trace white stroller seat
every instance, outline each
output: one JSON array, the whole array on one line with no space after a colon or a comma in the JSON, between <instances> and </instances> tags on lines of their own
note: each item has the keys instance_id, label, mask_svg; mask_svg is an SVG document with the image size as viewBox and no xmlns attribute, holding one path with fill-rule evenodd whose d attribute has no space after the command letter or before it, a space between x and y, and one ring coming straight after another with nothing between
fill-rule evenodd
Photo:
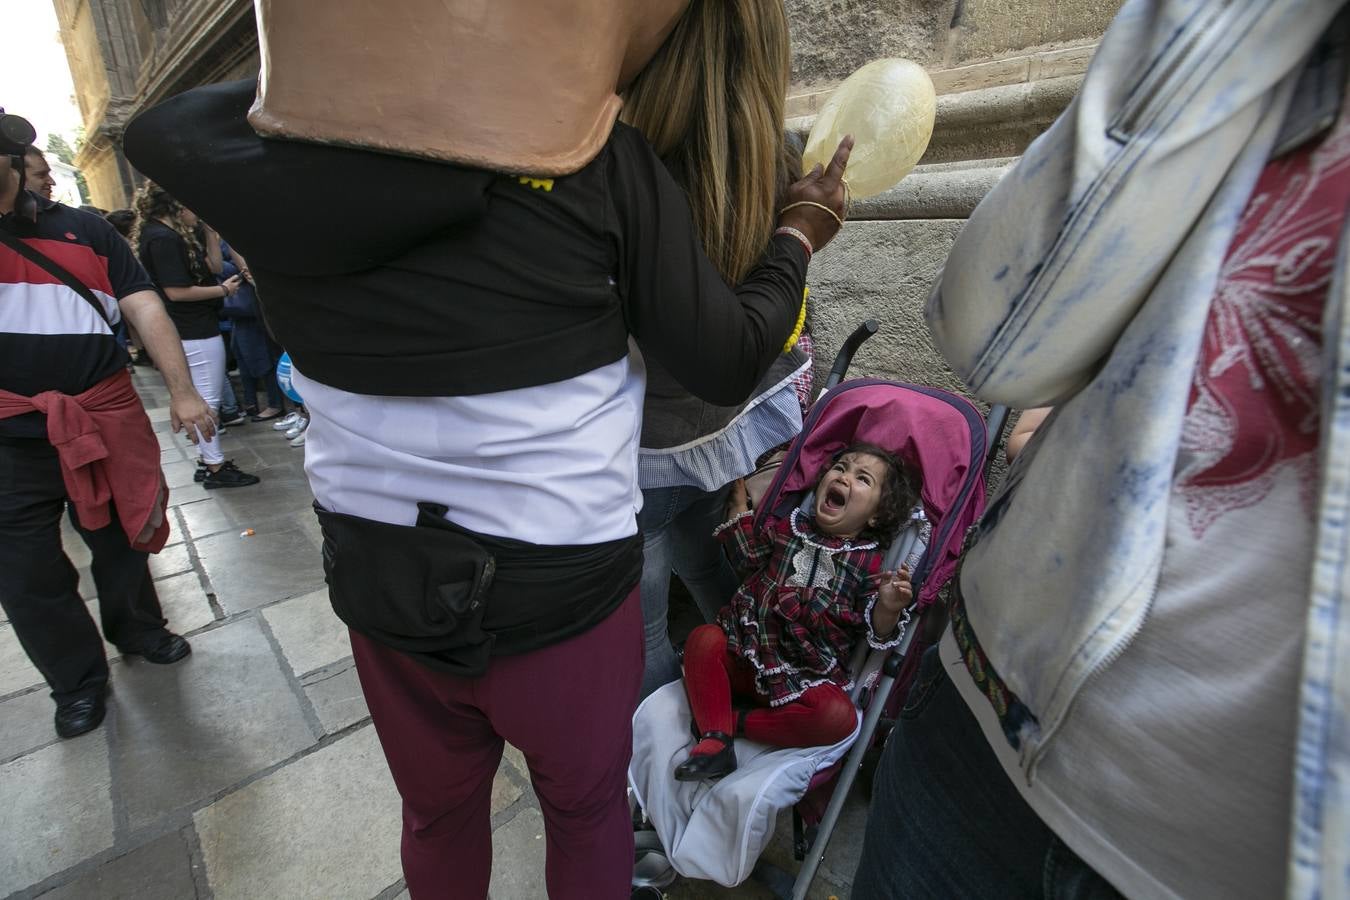
<instances>
[{"instance_id":1,"label":"white stroller seat","mask_svg":"<svg viewBox=\"0 0 1350 900\"><path fill-rule=\"evenodd\" d=\"M842 759L857 736L858 725L848 738L830 747L776 748L739 738L734 742L738 766L734 773L714 782L679 782L673 778L674 768L685 760L695 743L690 731L691 716L682 681L673 682L657 690L640 705L634 717L634 748L628 776L638 802L654 826L673 868L681 875L733 886L746 880L773 835L779 811L789 808L805 795L815 773Z\"/></svg>"}]
</instances>

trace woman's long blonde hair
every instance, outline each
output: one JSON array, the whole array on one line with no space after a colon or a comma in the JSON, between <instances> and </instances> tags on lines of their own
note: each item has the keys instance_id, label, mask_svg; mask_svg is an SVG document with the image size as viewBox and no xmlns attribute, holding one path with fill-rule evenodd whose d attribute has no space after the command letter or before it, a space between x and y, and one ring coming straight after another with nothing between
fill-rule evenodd
<instances>
[{"instance_id":1,"label":"woman's long blonde hair","mask_svg":"<svg viewBox=\"0 0 1350 900\"><path fill-rule=\"evenodd\" d=\"M765 252L777 219L776 208L786 188L794 179L795 154L788 151L784 131L784 107L790 71L790 47L787 22L782 0L694 0L652 61L627 88L622 119L642 132L688 195L694 221L707 254L729 284L739 283Z\"/></svg>"},{"instance_id":2,"label":"woman's long blonde hair","mask_svg":"<svg viewBox=\"0 0 1350 900\"><path fill-rule=\"evenodd\" d=\"M166 191L153 182L146 181L137 191L133 199L133 208L136 214L129 240L134 251L139 254L141 233L145 225L152 220L158 220L166 224L180 236L186 245L190 272L194 277L203 278L206 273L203 249L194 230L183 224L181 217L184 207Z\"/></svg>"}]
</instances>

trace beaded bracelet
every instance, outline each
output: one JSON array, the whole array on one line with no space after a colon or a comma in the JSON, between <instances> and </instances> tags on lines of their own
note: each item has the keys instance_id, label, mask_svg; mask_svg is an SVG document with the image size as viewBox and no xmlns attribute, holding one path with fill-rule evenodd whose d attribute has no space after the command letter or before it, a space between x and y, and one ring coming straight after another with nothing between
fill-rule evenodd
<instances>
[{"instance_id":1,"label":"beaded bracelet","mask_svg":"<svg viewBox=\"0 0 1350 900\"><path fill-rule=\"evenodd\" d=\"M796 239L801 243L807 254L808 264L813 255L814 249L809 240L803 232L791 226L779 226L773 232L774 236L783 235L790 236Z\"/></svg>"}]
</instances>

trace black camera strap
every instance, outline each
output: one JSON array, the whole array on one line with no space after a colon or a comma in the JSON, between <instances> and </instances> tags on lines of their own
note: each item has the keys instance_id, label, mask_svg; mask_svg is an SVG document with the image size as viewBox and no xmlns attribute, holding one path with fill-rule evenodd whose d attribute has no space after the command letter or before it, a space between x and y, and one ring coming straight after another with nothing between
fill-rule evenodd
<instances>
[{"instance_id":1,"label":"black camera strap","mask_svg":"<svg viewBox=\"0 0 1350 900\"><path fill-rule=\"evenodd\" d=\"M73 290L95 309L101 318L108 326L110 330L116 330L103 304L96 298L91 290L57 262L45 254L27 244L4 228L0 228L0 242L9 247L22 256L45 270Z\"/></svg>"}]
</instances>

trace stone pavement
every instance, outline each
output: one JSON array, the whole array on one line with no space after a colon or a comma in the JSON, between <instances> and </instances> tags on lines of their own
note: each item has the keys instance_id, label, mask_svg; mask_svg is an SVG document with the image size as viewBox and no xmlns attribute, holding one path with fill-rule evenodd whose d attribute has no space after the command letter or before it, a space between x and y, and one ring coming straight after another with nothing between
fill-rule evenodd
<instances>
[{"instance_id":1,"label":"stone pavement","mask_svg":"<svg viewBox=\"0 0 1350 900\"><path fill-rule=\"evenodd\" d=\"M405 898L399 862L400 805L361 695L345 630L329 610L319 560L319 534L302 468L304 450L292 448L265 423L233 427L224 438L225 454L264 480L255 487L208 492L193 482L195 452L168 425L167 395L156 371L138 368L135 380L158 434L171 495L172 531L168 546L150 562L170 628L191 637L193 654L168 668L119 659L109 646L113 687L103 727L68 742L55 738L49 693L0 616L0 897L53 900L217 898ZM521 753L508 746L493 791L494 862L491 895L498 900L543 898L543 822ZM811 897L845 896L860 844L867 783L856 788ZM669 890L671 900L772 897L753 883L729 890L705 883L680 882ZM81 574L81 590L98 619L87 549L67 525L65 548ZM765 858L793 872L788 816Z\"/></svg>"}]
</instances>

